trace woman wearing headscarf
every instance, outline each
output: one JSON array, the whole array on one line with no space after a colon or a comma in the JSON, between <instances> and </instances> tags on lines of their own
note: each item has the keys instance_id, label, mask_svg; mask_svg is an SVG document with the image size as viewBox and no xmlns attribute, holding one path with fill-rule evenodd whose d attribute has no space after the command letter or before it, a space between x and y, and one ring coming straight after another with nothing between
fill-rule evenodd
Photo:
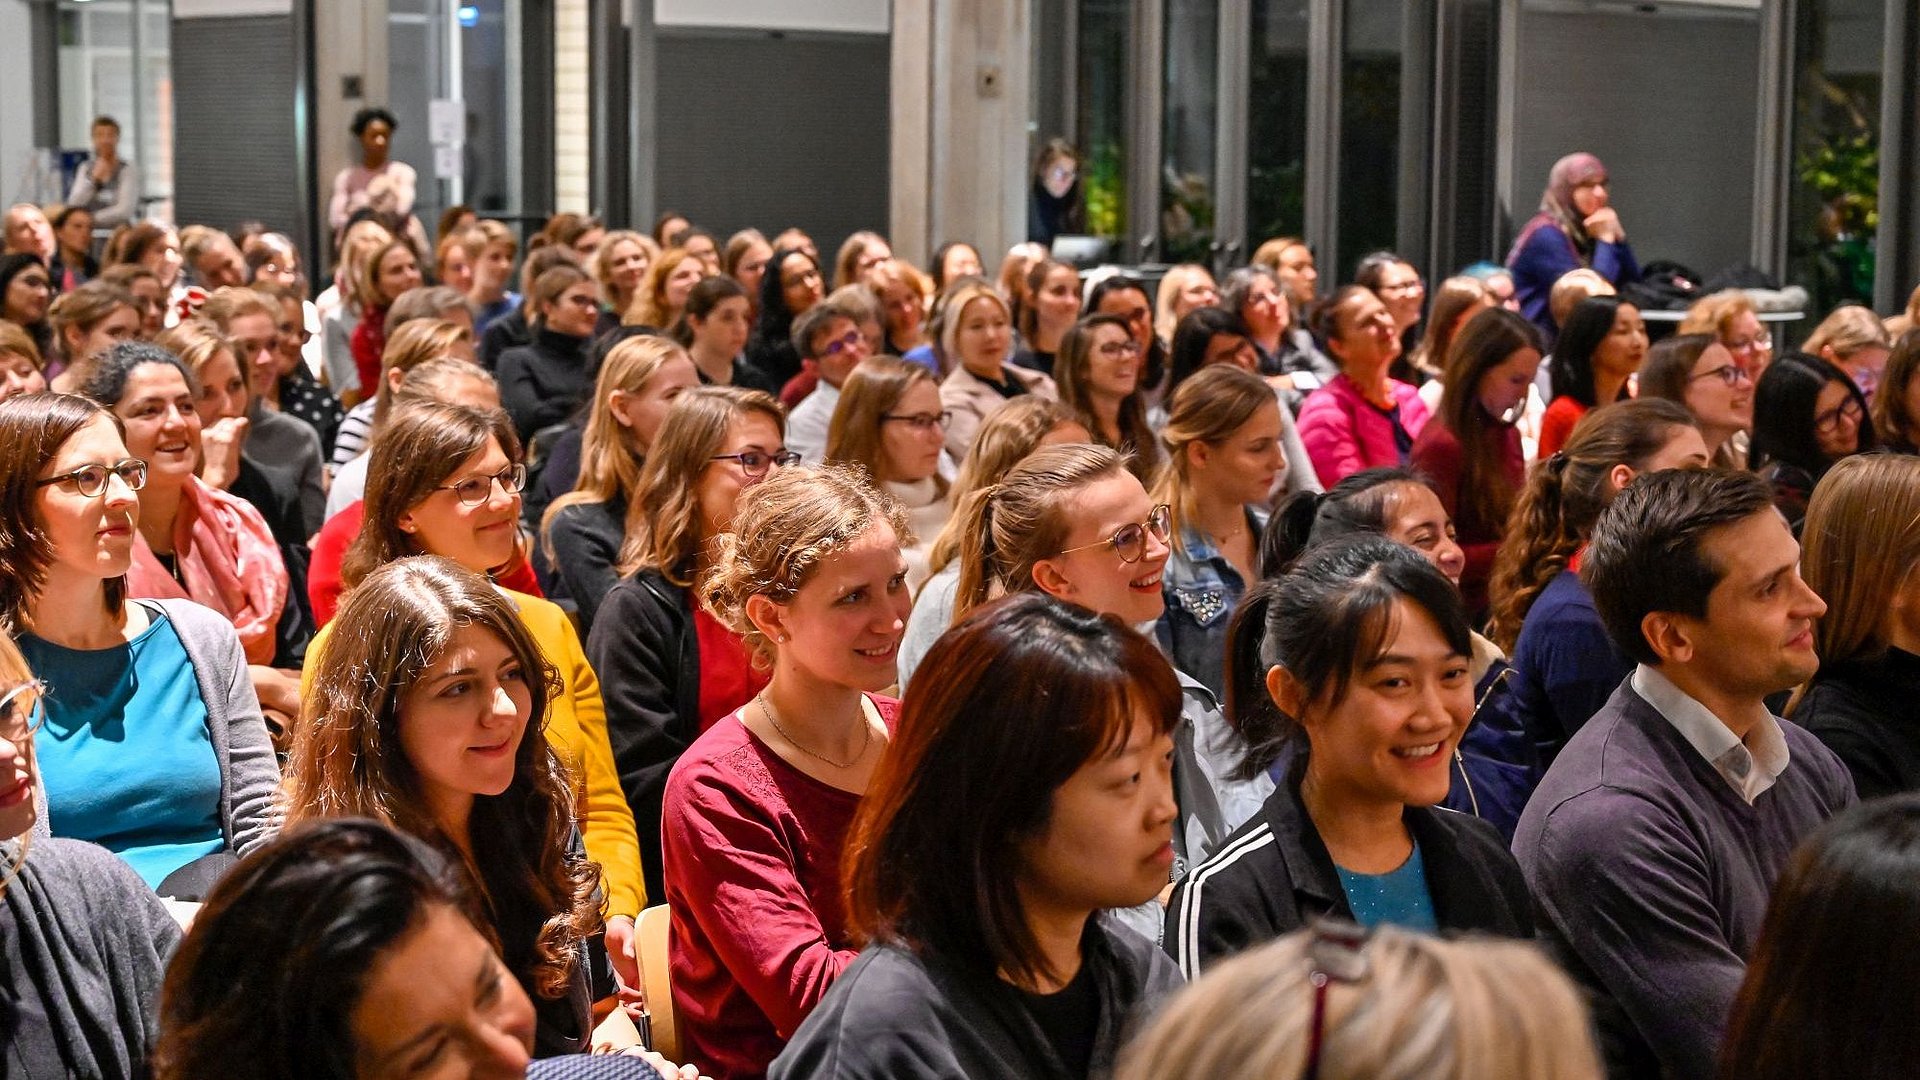
<instances>
[{"instance_id":1,"label":"woman wearing headscarf","mask_svg":"<svg viewBox=\"0 0 1920 1080\"><path fill-rule=\"evenodd\" d=\"M1610 178L1604 165L1593 154L1582 152L1565 156L1553 165L1538 213L1522 229L1507 259L1522 312L1552 338L1556 329L1548 308L1552 285L1565 273L1580 268L1593 269L1617 287L1637 281L1641 272L1618 216L1610 204Z\"/></svg>"}]
</instances>

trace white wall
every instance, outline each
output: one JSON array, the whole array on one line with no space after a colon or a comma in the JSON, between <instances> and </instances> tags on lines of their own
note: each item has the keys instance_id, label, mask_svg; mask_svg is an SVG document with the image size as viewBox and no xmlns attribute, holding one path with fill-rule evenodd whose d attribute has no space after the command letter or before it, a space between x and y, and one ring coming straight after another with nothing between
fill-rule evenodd
<instances>
[{"instance_id":1,"label":"white wall","mask_svg":"<svg viewBox=\"0 0 1920 1080\"><path fill-rule=\"evenodd\" d=\"M22 183L33 152L33 107L35 92L32 75L31 22L27 0L0 0L0 204L10 204L22 195Z\"/></svg>"}]
</instances>

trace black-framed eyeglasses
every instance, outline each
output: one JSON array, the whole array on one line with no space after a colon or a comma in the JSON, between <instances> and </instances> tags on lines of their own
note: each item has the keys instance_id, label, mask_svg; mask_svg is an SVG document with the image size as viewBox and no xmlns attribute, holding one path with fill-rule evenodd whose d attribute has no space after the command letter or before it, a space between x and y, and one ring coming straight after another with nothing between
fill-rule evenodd
<instances>
[{"instance_id":1,"label":"black-framed eyeglasses","mask_svg":"<svg viewBox=\"0 0 1920 1080\"><path fill-rule=\"evenodd\" d=\"M784 450L772 453L754 450L731 454L715 455L709 460L714 461L730 460L738 462L744 472L751 477L765 476L771 468L792 466L800 463L801 457L797 452Z\"/></svg>"},{"instance_id":2,"label":"black-framed eyeglasses","mask_svg":"<svg viewBox=\"0 0 1920 1080\"><path fill-rule=\"evenodd\" d=\"M485 503L491 498L493 485L497 482L507 495L517 494L523 491L527 480L527 471L525 465L516 463L494 475L473 477L452 485L439 485L436 490L452 490L464 507L475 507Z\"/></svg>"},{"instance_id":3,"label":"black-framed eyeglasses","mask_svg":"<svg viewBox=\"0 0 1920 1080\"><path fill-rule=\"evenodd\" d=\"M1366 929L1352 924L1323 921L1313 924L1307 950L1310 967L1308 976L1314 995L1309 1031L1307 1059L1302 1076L1304 1080L1318 1080L1321 1059L1324 1049L1328 989L1333 982L1355 985L1369 976L1369 965L1365 950L1371 936Z\"/></svg>"},{"instance_id":4,"label":"black-framed eyeglasses","mask_svg":"<svg viewBox=\"0 0 1920 1080\"><path fill-rule=\"evenodd\" d=\"M1152 509L1144 522L1121 526L1107 539L1061 551L1060 556L1101 546L1110 546L1123 562L1129 564L1140 561L1146 554L1149 535L1164 544L1170 535L1170 506L1161 504Z\"/></svg>"},{"instance_id":5,"label":"black-framed eyeglasses","mask_svg":"<svg viewBox=\"0 0 1920 1080\"><path fill-rule=\"evenodd\" d=\"M63 473L36 481L36 488L71 482L84 498L98 498L106 492L110 477L117 476L132 491L137 492L145 487L148 476L148 463L142 459L128 458L111 465L95 463L84 465Z\"/></svg>"},{"instance_id":6,"label":"black-framed eyeglasses","mask_svg":"<svg viewBox=\"0 0 1920 1080\"><path fill-rule=\"evenodd\" d=\"M1818 414L1813 419L1814 429L1818 432L1831 434L1836 431L1843 417L1858 424L1865 414L1857 399L1850 397L1835 408Z\"/></svg>"},{"instance_id":7,"label":"black-framed eyeglasses","mask_svg":"<svg viewBox=\"0 0 1920 1080\"><path fill-rule=\"evenodd\" d=\"M882 422L892 422L905 423L918 432L928 432L936 427L944 429L950 426L953 414L951 410L944 410L936 414L923 413L917 414L882 414L881 418Z\"/></svg>"},{"instance_id":8,"label":"black-framed eyeglasses","mask_svg":"<svg viewBox=\"0 0 1920 1080\"><path fill-rule=\"evenodd\" d=\"M45 710L42 704L47 687L42 680L32 679L0 695L0 736L16 743L34 735L45 722Z\"/></svg>"},{"instance_id":9,"label":"black-framed eyeglasses","mask_svg":"<svg viewBox=\"0 0 1920 1080\"><path fill-rule=\"evenodd\" d=\"M1718 376L1728 387L1738 386L1743 382L1751 382L1752 377L1745 367L1729 362L1705 372L1689 375L1687 382L1691 382Z\"/></svg>"}]
</instances>

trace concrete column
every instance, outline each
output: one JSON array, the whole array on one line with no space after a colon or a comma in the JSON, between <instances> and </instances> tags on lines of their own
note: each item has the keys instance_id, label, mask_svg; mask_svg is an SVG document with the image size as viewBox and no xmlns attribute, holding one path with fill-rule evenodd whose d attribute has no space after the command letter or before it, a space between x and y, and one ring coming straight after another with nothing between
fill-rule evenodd
<instances>
[{"instance_id":1,"label":"concrete column","mask_svg":"<svg viewBox=\"0 0 1920 1080\"><path fill-rule=\"evenodd\" d=\"M892 126L890 237L897 254L923 264L939 243L962 239L977 246L990 272L1009 246L1025 239L1031 66L1031 0L895 0L893 5Z\"/></svg>"}]
</instances>

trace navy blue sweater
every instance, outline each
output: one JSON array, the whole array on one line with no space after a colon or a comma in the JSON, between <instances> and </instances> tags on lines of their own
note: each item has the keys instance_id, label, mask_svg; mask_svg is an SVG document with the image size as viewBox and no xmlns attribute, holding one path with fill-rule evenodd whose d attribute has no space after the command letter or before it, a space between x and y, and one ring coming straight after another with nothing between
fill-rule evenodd
<instances>
[{"instance_id":1,"label":"navy blue sweater","mask_svg":"<svg viewBox=\"0 0 1920 1080\"><path fill-rule=\"evenodd\" d=\"M1549 765L1574 733L1604 705L1634 666L1613 644L1597 612L1592 597L1575 572L1563 571L1550 580L1526 615L1511 658L1514 707L1521 724L1533 739L1541 766Z\"/></svg>"}]
</instances>

